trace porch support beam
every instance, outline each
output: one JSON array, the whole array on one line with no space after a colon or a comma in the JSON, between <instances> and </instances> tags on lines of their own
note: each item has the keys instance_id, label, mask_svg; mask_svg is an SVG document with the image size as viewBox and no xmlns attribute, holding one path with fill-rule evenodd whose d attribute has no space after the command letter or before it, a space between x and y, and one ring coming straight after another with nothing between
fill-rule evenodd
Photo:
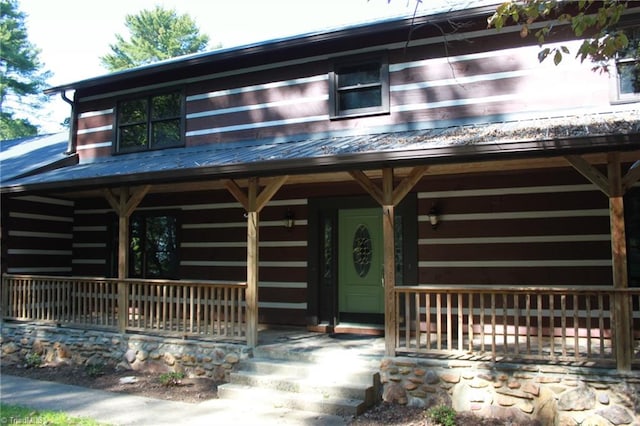
<instances>
[{"instance_id":1,"label":"porch support beam","mask_svg":"<svg viewBox=\"0 0 640 426\"><path fill-rule=\"evenodd\" d=\"M397 325L397 312L395 299L395 213L393 183L393 169L383 169L383 180L382 185L383 203L382 207L383 211L382 219L383 221L383 247L384 265L383 269L385 318L384 320L385 340L385 356L395 356L395 350L397 339L396 331Z\"/></svg>"},{"instance_id":2,"label":"porch support beam","mask_svg":"<svg viewBox=\"0 0 640 426\"><path fill-rule=\"evenodd\" d=\"M600 189L605 195L610 196L610 187L608 178L597 169L590 164L590 163L580 156L576 155L569 155L564 157L573 167L577 171Z\"/></svg>"},{"instance_id":3,"label":"porch support beam","mask_svg":"<svg viewBox=\"0 0 640 426\"><path fill-rule=\"evenodd\" d=\"M425 174L428 168L426 165L413 168L405 178L394 189L394 172L392 168L386 168L382 170L382 188L378 187L364 172L356 170L348 172L361 186L366 191L383 207L383 238L384 272L383 276L385 312L385 356L395 356L395 349L397 341L397 308L395 300L395 208L413 188Z\"/></svg>"},{"instance_id":4,"label":"porch support beam","mask_svg":"<svg viewBox=\"0 0 640 426\"><path fill-rule=\"evenodd\" d=\"M120 332L124 332L127 326L128 314L127 286L125 280L128 276L128 265L129 249L128 251L130 217L150 189L150 185L136 188L130 194L130 188L126 187L120 188L118 196L111 189L104 189L103 194L110 205L115 211L118 216L118 279L120 280L118 284L118 327Z\"/></svg>"},{"instance_id":5,"label":"porch support beam","mask_svg":"<svg viewBox=\"0 0 640 426\"><path fill-rule=\"evenodd\" d=\"M625 194L634 184L640 180L640 159L632 165L626 174L622 179L622 189Z\"/></svg>"},{"instance_id":6,"label":"porch support beam","mask_svg":"<svg viewBox=\"0 0 640 426\"><path fill-rule=\"evenodd\" d=\"M246 331L247 345L251 347L257 346L258 340L258 286L259 264L259 213L283 185L287 180L289 176L281 176L270 181L262 191L260 191L258 177L250 178L246 192L234 180L228 180L224 183L226 188L245 209L247 213L247 286L245 294L246 312Z\"/></svg>"},{"instance_id":7,"label":"porch support beam","mask_svg":"<svg viewBox=\"0 0 640 426\"><path fill-rule=\"evenodd\" d=\"M609 189L609 204L611 235L613 284L615 289L628 289L628 283L624 207L623 198L624 194L619 153L609 153L607 166ZM615 293L613 315L614 349L618 371L630 371L632 355L632 336L630 299L628 293Z\"/></svg>"}]
</instances>

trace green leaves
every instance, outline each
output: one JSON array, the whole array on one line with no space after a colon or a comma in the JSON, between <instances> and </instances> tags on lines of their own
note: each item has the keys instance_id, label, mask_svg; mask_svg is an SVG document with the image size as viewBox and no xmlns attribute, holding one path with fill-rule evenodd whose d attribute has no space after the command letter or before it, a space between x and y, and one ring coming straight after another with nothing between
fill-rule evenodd
<instances>
[{"instance_id":1,"label":"green leaves","mask_svg":"<svg viewBox=\"0 0 640 426\"><path fill-rule=\"evenodd\" d=\"M563 2L556 0L530 0L518 1L512 0L499 5L494 14L488 21L489 27L495 27L498 31L507 25L520 25L520 36L524 38L531 35L530 27L535 21L543 22L543 26L533 34L540 46L544 45L549 37L553 36L554 26L558 23L569 23L572 31L579 38L585 38L582 44L576 53L576 57L583 61L588 59L598 64L597 68L605 69L608 60L627 49L629 41L624 32L614 30L627 6L627 1L607 0L600 1L590 0L582 0L575 2ZM553 62L557 65L561 63L564 55L570 54L568 47L562 46L558 48L544 48L537 54L540 63L549 57L553 57ZM636 49L633 54L637 56Z\"/></svg>"},{"instance_id":2,"label":"green leaves","mask_svg":"<svg viewBox=\"0 0 640 426\"><path fill-rule=\"evenodd\" d=\"M166 10L157 5L154 10L143 10L137 15L126 15L125 24L130 34L129 39L125 39L122 35L116 33L116 43L110 45L111 53L101 57L102 64L110 71L117 71L147 64L183 55L204 51L208 47L209 37L200 33L198 28L192 18L187 15L178 15L175 10Z\"/></svg>"}]
</instances>

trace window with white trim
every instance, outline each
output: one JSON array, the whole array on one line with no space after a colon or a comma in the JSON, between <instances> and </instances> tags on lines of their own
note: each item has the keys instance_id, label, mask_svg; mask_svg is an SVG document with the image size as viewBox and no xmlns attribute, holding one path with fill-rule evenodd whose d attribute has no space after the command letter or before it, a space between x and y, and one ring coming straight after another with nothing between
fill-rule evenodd
<instances>
[{"instance_id":1,"label":"window with white trim","mask_svg":"<svg viewBox=\"0 0 640 426\"><path fill-rule=\"evenodd\" d=\"M330 118L340 118L385 113L389 113L389 79L388 62L386 58L380 56L365 58L359 60L344 62L337 62L329 75L330 87Z\"/></svg>"},{"instance_id":2,"label":"window with white trim","mask_svg":"<svg viewBox=\"0 0 640 426\"><path fill-rule=\"evenodd\" d=\"M629 41L628 46L619 52L615 60L615 78L614 101L636 101L640 100L640 28L636 27L624 31Z\"/></svg>"},{"instance_id":3,"label":"window with white trim","mask_svg":"<svg viewBox=\"0 0 640 426\"><path fill-rule=\"evenodd\" d=\"M117 152L121 153L141 151L174 147L183 145L183 101L184 97L181 91L176 91L122 100L117 104Z\"/></svg>"}]
</instances>

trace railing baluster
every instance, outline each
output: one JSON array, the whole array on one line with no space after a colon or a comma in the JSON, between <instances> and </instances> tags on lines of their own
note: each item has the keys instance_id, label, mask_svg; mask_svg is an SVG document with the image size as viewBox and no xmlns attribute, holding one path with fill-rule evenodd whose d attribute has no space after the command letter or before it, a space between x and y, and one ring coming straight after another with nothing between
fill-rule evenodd
<instances>
[{"instance_id":1,"label":"railing baluster","mask_svg":"<svg viewBox=\"0 0 640 426\"><path fill-rule=\"evenodd\" d=\"M561 352L563 357L567 357L567 353L566 346L567 346L566 339L566 326L567 328L566 319L566 295L562 294L561 296Z\"/></svg>"},{"instance_id":2,"label":"railing baluster","mask_svg":"<svg viewBox=\"0 0 640 426\"><path fill-rule=\"evenodd\" d=\"M507 355L508 353L508 310L507 296L504 292L502 295L503 325L503 355Z\"/></svg>"},{"instance_id":3,"label":"railing baluster","mask_svg":"<svg viewBox=\"0 0 640 426\"><path fill-rule=\"evenodd\" d=\"M529 357L531 354L531 294L527 293L525 297L526 309L525 325L526 341L526 353Z\"/></svg>"},{"instance_id":4,"label":"railing baluster","mask_svg":"<svg viewBox=\"0 0 640 426\"><path fill-rule=\"evenodd\" d=\"M481 338L480 336L481 342L481 352L484 353L485 351L485 295L484 293L480 293L480 330Z\"/></svg>"},{"instance_id":5,"label":"railing baluster","mask_svg":"<svg viewBox=\"0 0 640 426\"><path fill-rule=\"evenodd\" d=\"M518 358L520 354L519 351L520 348L519 341L520 336L519 331L519 294L513 294L513 298L514 302L513 304L514 316L513 314L514 320L514 344L515 354Z\"/></svg>"},{"instance_id":6,"label":"railing baluster","mask_svg":"<svg viewBox=\"0 0 640 426\"><path fill-rule=\"evenodd\" d=\"M420 351L421 337L421 294L417 291L414 296L415 306L415 328L416 350ZM407 293L405 297L409 298L409 293ZM406 320L409 320L408 316Z\"/></svg>"},{"instance_id":7,"label":"railing baluster","mask_svg":"<svg viewBox=\"0 0 640 426\"><path fill-rule=\"evenodd\" d=\"M458 350L461 351L463 350L463 328L464 324L463 317L463 296L461 292L458 295Z\"/></svg>"},{"instance_id":8,"label":"railing baluster","mask_svg":"<svg viewBox=\"0 0 640 426\"><path fill-rule=\"evenodd\" d=\"M496 344L496 306L495 293L491 292L491 326L492 324L491 331L491 348L492 358L491 356L492 361L496 361L496 351L497 353Z\"/></svg>"},{"instance_id":9,"label":"railing baluster","mask_svg":"<svg viewBox=\"0 0 640 426\"><path fill-rule=\"evenodd\" d=\"M441 303L441 293L436 293L436 339L437 349L440 350L442 349L442 336Z\"/></svg>"},{"instance_id":10,"label":"railing baluster","mask_svg":"<svg viewBox=\"0 0 640 426\"><path fill-rule=\"evenodd\" d=\"M452 312L452 297L451 293L447 293L446 296L447 301L446 320L447 343L447 349L452 350Z\"/></svg>"},{"instance_id":11,"label":"railing baluster","mask_svg":"<svg viewBox=\"0 0 640 426\"><path fill-rule=\"evenodd\" d=\"M473 345L474 333L473 329L474 325L474 303L473 301L474 297L474 293L468 293L468 303L469 301L468 314L468 352L471 353L473 352Z\"/></svg>"},{"instance_id":12,"label":"railing baluster","mask_svg":"<svg viewBox=\"0 0 640 426\"><path fill-rule=\"evenodd\" d=\"M580 338L579 333L579 314L578 295L574 293L573 298L573 307L574 313L573 317L574 327L574 357L579 359L581 358L579 346L579 342Z\"/></svg>"},{"instance_id":13,"label":"railing baluster","mask_svg":"<svg viewBox=\"0 0 640 426\"><path fill-rule=\"evenodd\" d=\"M426 341L425 345L426 345L425 349L430 351L431 347L431 297L432 293L429 292L425 294L425 311L426 317L425 315L426 323Z\"/></svg>"},{"instance_id":14,"label":"railing baluster","mask_svg":"<svg viewBox=\"0 0 640 426\"><path fill-rule=\"evenodd\" d=\"M604 332L605 328L604 327L604 305L603 294L600 293L598 296L599 326L599 330L600 352L600 358L604 358L605 353ZM609 306L611 306L611 299L610 295L608 299L609 301Z\"/></svg>"}]
</instances>

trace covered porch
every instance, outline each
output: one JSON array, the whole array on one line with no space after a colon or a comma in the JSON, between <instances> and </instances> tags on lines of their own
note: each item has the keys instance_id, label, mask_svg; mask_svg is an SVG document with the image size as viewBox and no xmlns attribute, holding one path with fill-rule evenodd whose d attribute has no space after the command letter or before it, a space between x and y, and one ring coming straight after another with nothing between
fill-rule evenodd
<instances>
[{"instance_id":1,"label":"covered porch","mask_svg":"<svg viewBox=\"0 0 640 426\"><path fill-rule=\"evenodd\" d=\"M382 246L383 328L386 357L401 354L523 361L530 360L614 365L623 372L635 368L640 358L640 290L629 287L623 197L640 179L637 150L604 152L597 146L615 143L606 139L585 139L581 154L575 141L556 141L554 156L540 155L539 142L526 148L522 143L515 144L507 154L491 151L491 156L475 161L482 147L434 148L419 150L312 157L313 167L304 167L309 158L297 158L290 162L264 162L266 169L251 165L215 167L194 177L183 170L167 173L85 179L83 186L62 189L56 179L44 184L34 183L33 195L76 199L99 198L117 215L117 276L113 278L9 273L2 276L2 320L41 321L60 325L196 339L231 341L252 347L260 346L259 291L261 212L285 186L296 185L297 197L312 197L304 188L321 182L329 186L346 183L358 187L381 211ZM396 207L420 184L427 188L430 177L461 176L465 178L502 171L543 171L566 167L580 174L609 201L611 255L605 266L611 265L612 286L539 285L440 285L419 281L414 285L396 280ZM129 278L130 219L147 196L194 191L224 191L244 210L246 243L231 246L245 251L244 262L230 265L245 270L245 280L155 279ZM424 207L415 216L427 225L429 219ZM436 154L442 156L428 165L425 159ZM309 249L309 257L317 256L318 246ZM225 262L208 262L221 269ZM455 161L448 157L467 152ZM575 263L589 266L590 259ZM624 144L634 144L625 136ZM307 299L312 290L306 287Z\"/></svg>"},{"instance_id":2,"label":"covered porch","mask_svg":"<svg viewBox=\"0 0 640 426\"><path fill-rule=\"evenodd\" d=\"M567 288L464 288L437 286L404 286L393 289L396 313L392 356L403 355L498 362L531 362L616 368L615 299L621 297L629 301L631 315L629 324L632 334L631 369L640 367L640 289L615 290L609 287ZM215 341L302 353L311 349L331 346L334 351L344 349L336 335L307 331L303 328L256 325L256 341L252 346L247 337L250 324L247 320L246 283L235 283L153 280L124 280L101 278L40 276L4 274L3 279L3 319L64 327L143 334L207 342ZM368 356L388 356L389 336L365 335L372 330L365 328L361 338L367 339ZM124 299L118 295L118 285L125 288ZM362 343L355 339L349 347L356 348ZM354 336L358 328L349 328ZM122 316L120 306L127 306Z\"/></svg>"}]
</instances>

